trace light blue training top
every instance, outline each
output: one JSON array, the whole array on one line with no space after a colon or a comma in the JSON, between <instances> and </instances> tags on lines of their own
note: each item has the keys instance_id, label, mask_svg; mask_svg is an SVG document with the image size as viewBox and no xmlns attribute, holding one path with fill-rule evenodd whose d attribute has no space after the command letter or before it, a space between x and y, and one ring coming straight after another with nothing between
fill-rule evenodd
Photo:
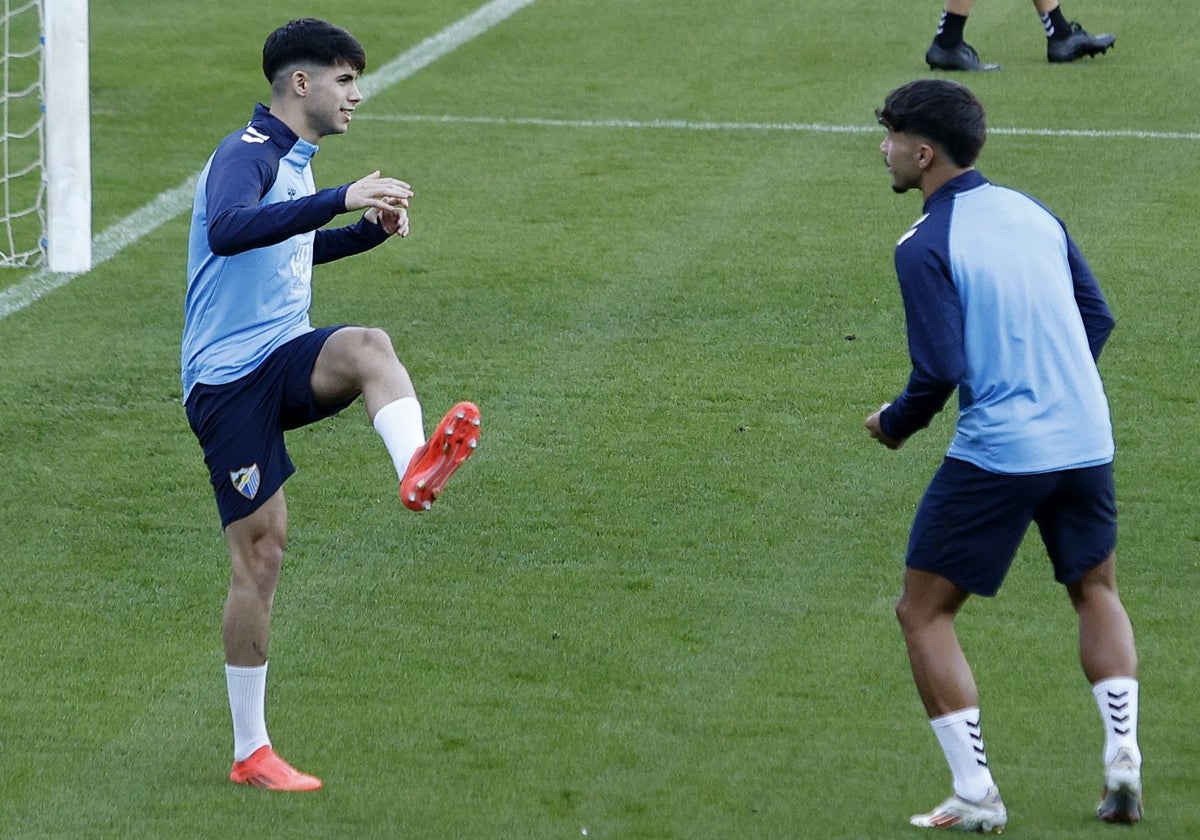
<instances>
[{"instance_id":1,"label":"light blue training top","mask_svg":"<svg viewBox=\"0 0 1200 840\"><path fill-rule=\"evenodd\" d=\"M223 139L199 176L193 207L189 243L181 370L184 403L196 383L218 385L232 382L252 372L279 346L309 331L313 265L364 251L388 238L378 225L363 220L334 230L317 230L345 211L346 185L316 191L310 161L319 148L299 137L259 103L250 124Z\"/></svg>"},{"instance_id":2,"label":"light blue training top","mask_svg":"<svg viewBox=\"0 0 1200 840\"><path fill-rule=\"evenodd\" d=\"M896 267L904 301L913 369L907 387L881 418L885 434L900 440L928 424L956 387L959 392L959 417L948 455L996 473L1027 474L1095 466L1112 461L1114 448L1108 404L1096 361L1115 321L1085 259L1059 219L1026 194L992 184L973 169L946 184L926 201L923 215L896 245Z\"/></svg>"}]
</instances>

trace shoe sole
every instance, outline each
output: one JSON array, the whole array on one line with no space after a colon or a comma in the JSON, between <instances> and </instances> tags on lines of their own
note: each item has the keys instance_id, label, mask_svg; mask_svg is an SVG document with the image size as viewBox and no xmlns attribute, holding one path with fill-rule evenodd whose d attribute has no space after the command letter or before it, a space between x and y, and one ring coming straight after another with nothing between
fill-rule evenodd
<instances>
[{"instance_id":1,"label":"shoe sole","mask_svg":"<svg viewBox=\"0 0 1200 840\"><path fill-rule=\"evenodd\" d=\"M1008 820L999 821L987 818L965 818L957 814L943 812L929 814L915 815L910 818L910 824L914 827L998 835L1004 832Z\"/></svg>"},{"instance_id":2,"label":"shoe sole","mask_svg":"<svg viewBox=\"0 0 1200 840\"><path fill-rule=\"evenodd\" d=\"M299 784L290 784L275 782L268 778L254 773L231 775L229 780L235 783L262 789L286 792L310 792L319 790L323 787L321 781L314 778L313 782L306 782Z\"/></svg>"},{"instance_id":3,"label":"shoe sole","mask_svg":"<svg viewBox=\"0 0 1200 840\"><path fill-rule=\"evenodd\" d=\"M1132 825L1140 821L1142 817L1142 806L1141 797L1133 790L1123 788L1107 793L1097 808L1097 816L1103 821L1109 823Z\"/></svg>"},{"instance_id":4,"label":"shoe sole","mask_svg":"<svg viewBox=\"0 0 1200 840\"><path fill-rule=\"evenodd\" d=\"M1001 65L989 63L981 63L977 66L973 67L962 67L958 66L942 65L927 61L928 66L932 70L947 72L964 72L968 73L975 72L984 72L997 71L1001 69Z\"/></svg>"},{"instance_id":5,"label":"shoe sole","mask_svg":"<svg viewBox=\"0 0 1200 840\"><path fill-rule=\"evenodd\" d=\"M407 473L401 485L400 492L402 503L411 510L418 511L429 510L451 476L473 453L478 445L481 422L479 410L473 403L464 402L454 406L439 425L427 446L441 446L436 458L431 464L420 470L415 481L410 481Z\"/></svg>"},{"instance_id":6,"label":"shoe sole","mask_svg":"<svg viewBox=\"0 0 1200 840\"><path fill-rule=\"evenodd\" d=\"M235 762L231 768L229 779L233 783L264 789L288 792L308 792L322 789L322 782L319 778L301 772L292 767L285 761L272 753L270 757L273 761L255 761L253 756L246 762ZM265 772L258 766L264 763L272 765L273 772Z\"/></svg>"},{"instance_id":7,"label":"shoe sole","mask_svg":"<svg viewBox=\"0 0 1200 840\"><path fill-rule=\"evenodd\" d=\"M950 830L983 834L999 835L1003 833L1007 823L996 824L989 821L982 821L975 828L964 828L961 822L956 822L937 824L925 824L910 820L910 824L918 828L930 828L936 830Z\"/></svg>"},{"instance_id":8,"label":"shoe sole","mask_svg":"<svg viewBox=\"0 0 1200 840\"><path fill-rule=\"evenodd\" d=\"M1115 41L1113 44L1092 46L1087 46L1083 48L1077 53L1070 56L1058 57L1048 57L1049 63L1070 63L1085 57L1093 57L1104 54L1110 49L1115 48Z\"/></svg>"}]
</instances>

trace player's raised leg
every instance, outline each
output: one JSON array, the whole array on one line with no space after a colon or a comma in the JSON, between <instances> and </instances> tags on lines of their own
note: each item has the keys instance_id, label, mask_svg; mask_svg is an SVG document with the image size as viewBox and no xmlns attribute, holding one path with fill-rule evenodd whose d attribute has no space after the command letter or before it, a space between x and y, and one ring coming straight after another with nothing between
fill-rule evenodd
<instances>
[{"instance_id":1,"label":"player's raised leg","mask_svg":"<svg viewBox=\"0 0 1200 840\"><path fill-rule=\"evenodd\" d=\"M428 442L424 434L422 409L408 374L398 358L388 335L378 328L345 327L330 335L311 373L313 392L319 399L335 405L362 393L368 417L384 442L397 472L402 502L413 511L428 510L451 476L471 455L478 445L481 422L478 408L471 402L460 402L445 415Z\"/></svg>"},{"instance_id":2,"label":"player's raised leg","mask_svg":"<svg viewBox=\"0 0 1200 840\"><path fill-rule=\"evenodd\" d=\"M381 329L349 326L335 330L326 340L314 364L311 376L311 386L314 398L320 403L329 405L346 404L361 393L369 419L373 420L383 407L399 399L417 397L408 373L399 360L388 334Z\"/></svg>"}]
</instances>

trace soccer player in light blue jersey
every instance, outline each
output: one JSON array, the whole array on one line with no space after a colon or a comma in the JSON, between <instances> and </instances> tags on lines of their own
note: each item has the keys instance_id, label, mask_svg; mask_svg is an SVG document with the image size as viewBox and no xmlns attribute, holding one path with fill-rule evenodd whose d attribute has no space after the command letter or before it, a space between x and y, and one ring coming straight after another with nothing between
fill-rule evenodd
<instances>
[{"instance_id":1,"label":"soccer player in light blue jersey","mask_svg":"<svg viewBox=\"0 0 1200 840\"><path fill-rule=\"evenodd\" d=\"M971 593L990 597L998 591L1027 529L1036 522L1054 570L1078 615L1081 664L1105 725L1104 794L1096 812L1104 821L1131 823L1141 819L1141 755L1137 740L1138 702L1137 659L1131 624L1118 594L1115 571L1116 511L1112 466L1114 447L1107 400L1096 362L1115 322L1087 262L1059 219L1031 197L991 183L973 167L986 138L984 108L967 87L943 80L919 80L892 91L876 116L887 132L880 147L896 193L918 188L924 197L923 214L896 244L895 262L904 305L912 369L904 392L865 420L870 436L894 450L933 419L956 389L960 408L954 438L916 513L908 545L903 592L896 607L916 685L952 773L954 794L928 813L911 817L915 826L999 833L1007 823L1007 812L990 771L980 724L978 690L955 631L955 617Z\"/></svg>"},{"instance_id":2,"label":"soccer player in light blue jersey","mask_svg":"<svg viewBox=\"0 0 1200 840\"><path fill-rule=\"evenodd\" d=\"M479 443L479 409L467 401L453 407L426 441L420 402L387 334L379 329L350 326L316 328L309 322L313 266L357 254L409 233L410 184L375 171L352 183L316 190L310 163L323 137L346 132L362 96L357 83L366 61L361 44L346 30L320 20L299 18L273 31L263 46L263 71L271 87L270 106L258 105L249 124L223 139L199 176L192 214L181 360L184 402L189 422L203 449L231 557L231 579L222 622L227 687L235 735L231 781L279 790L306 791L321 788L320 779L296 770L273 751L265 720L266 673L271 610L287 536L287 510L282 485L295 470L284 443L284 432L334 415L360 397L397 471L402 504L416 511L428 509L448 479ZM343 213L361 213L348 227L322 229Z\"/></svg>"}]
</instances>

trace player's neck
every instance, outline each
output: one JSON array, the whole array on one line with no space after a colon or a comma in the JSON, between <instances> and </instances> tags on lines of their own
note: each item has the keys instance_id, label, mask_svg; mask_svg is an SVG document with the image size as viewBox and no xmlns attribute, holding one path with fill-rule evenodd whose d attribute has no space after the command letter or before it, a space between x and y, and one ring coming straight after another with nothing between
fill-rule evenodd
<instances>
[{"instance_id":1,"label":"player's neck","mask_svg":"<svg viewBox=\"0 0 1200 840\"><path fill-rule=\"evenodd\" d=\"M286 99L272 98L269 108L270 113L290 128L297 136L314 145L318 145L320 141L320 134L312 126L302 109Z\"/></svg>"},{"instance_id":2,"label":"player's neck","mask_svg":"<svg viewBox=\"0 0 1200 840\"><path fill-rule=\"evenodd\" d=\"M926 200L949 181L973 169L975 167L961 167L950 164L944 164L926 171L923 175L921 181L921 188L923 196Z\"/></svg>"}]
</instances>

